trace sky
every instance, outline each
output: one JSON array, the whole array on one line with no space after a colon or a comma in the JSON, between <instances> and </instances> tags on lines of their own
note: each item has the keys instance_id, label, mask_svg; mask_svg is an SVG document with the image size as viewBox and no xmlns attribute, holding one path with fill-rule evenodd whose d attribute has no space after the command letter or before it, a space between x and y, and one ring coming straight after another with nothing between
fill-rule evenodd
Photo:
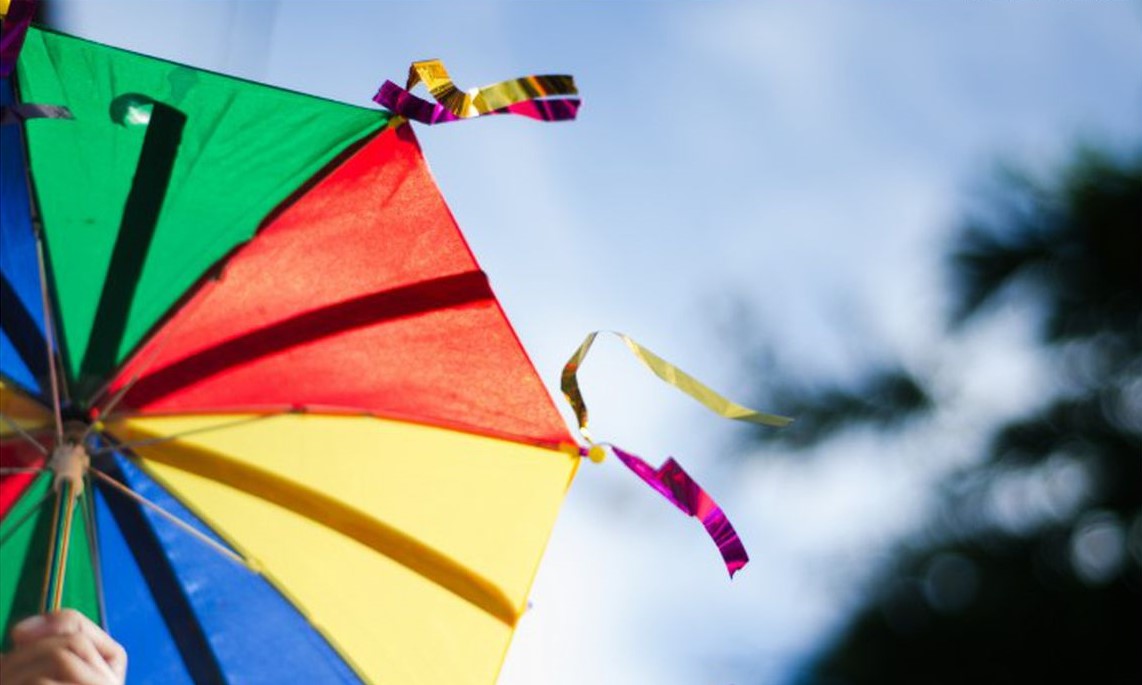
<instances>
[{"instance_id":1,"label":"sky","mask_svg":"<svg viewBox=\"0 0 1142 685\"><path fill-rule=\"evenodd\" d=\"M657 462L672 454L725 506L754 561L731 582L703 531L628 475L616 461L584 465L569 495L500 679L504 685L594 683L783 683L834 637L892 544L922 524L932 483L976 454L989 423L1027 411L1049 391L1049 368L1031 351L1028 319L1014 312L951 342L942 327L945 299L939 266L940 249L980 182L1004 162L1048 173L1079 140L1119 147L1142 140L1142 5L1114 1L898 2L414 2L222 0L57 1L61 27L86 38L364 107L383 80L403 81L411 61L439 56L462 88L532 73L573 73L585 102L578 122L552 125L505 117L417 130L437 182L554 398L561 366L588 331L621 330L733 398L750 399L766 381L745 369L753 345L764 341L782 371L817 382L843 381L867 362L901 358L907 367L943 379L949 407L890 443L876 433L850 432L803 456L742 447L733 428L652 378L615 340L603 340L584 366L582 382L595 434Z\"/></svg>"}]
</instances>

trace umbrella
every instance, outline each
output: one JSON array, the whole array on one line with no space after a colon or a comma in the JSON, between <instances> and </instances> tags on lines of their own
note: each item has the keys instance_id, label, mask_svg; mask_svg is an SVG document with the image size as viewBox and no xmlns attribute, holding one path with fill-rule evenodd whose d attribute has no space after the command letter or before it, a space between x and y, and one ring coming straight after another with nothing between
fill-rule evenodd
<instances>
[{"instance_id":1,"label":"umbrella","mask_svg":"<svg viewBox=\"0 0 1142 685\"><path fill-rule=\"evenodd\" d=\"M386 110L357 107L230 78L31 27L4 91L0 368L3 421L0 544L0 629L45 607L72 606L101 622L131 653L131 680L142 683L491 682L497 673L564 494L580 455L430 177L408 122ZM532 92L491 108L512 107Z\"/></svg>"},{"instance_id":2,"label":"umbrella","mask_svg":"<svg viewBox=\"0 0 1142 685\"><path fill-rule=\"evenodd\" d=\"M438 60L414 63L405 88L386 81L375 98L386 110L356 107L211 73L31 27L29 3L13 2L0 50L15 76L3 78L0 180L0 630L31 613L68 605L102 623L131 653L130 679L140 683L299 682L487 683L496 677L558 510L582 456L602 457L591 438L576 373L597 334L590 334L565 367L562 384L589 445L581 448L567 431L429 175L408 119L432 124L492 114L516 114L547 121L574 118L579 104L569 76L528 77L469 91L457 89ZM673 459L658 469L616 447L617 459L682 511L701 520L732 573L746 563L745 551L722 511ZM625 336L620 337L650 370L724 416L773 426L788 422L730 402ZM436 103L409 93L422 81Z\"/></svg>"}]
</instances>

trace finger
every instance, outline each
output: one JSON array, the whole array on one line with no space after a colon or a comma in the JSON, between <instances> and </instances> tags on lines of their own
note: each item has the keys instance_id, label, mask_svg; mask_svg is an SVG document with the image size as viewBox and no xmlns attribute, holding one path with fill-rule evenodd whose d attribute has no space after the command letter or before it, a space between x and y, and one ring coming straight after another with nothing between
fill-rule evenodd
<instances>
[{"instance_id":1,"label":"finger","mask_svg":"<svg viewBox=\"0 0 1142 685\"><path fill-rule=\"evenodd\" d=\"M43 664L39 667L54 670L44 672L71 677L82 678L76 682L84 683L88 680L103 685L120 685L123 681L123 676L112 668L85 632L72 632L71 633L51 635L29 642L25 642L9 655L8 659L21 664L34 662ZM10 664L5 660L5 684L11 677L8 672ZM84 669L76 669L73 664L77 661L83 665Z\"/></svg>"},{"instance_id":2,"label":"finger","mask_svg":"<svg viewBox=\"0 0 1142 685\"><path fill-rule=\"evenodd\" d=\"M67 641L73 639L84 639L81 637L57 636L42 640L11 652L5 659L3 675L5 684L34 683L57 681L69 685L111 685L117 681L108 679L108 675L98 670L68 647Z\"/></svg>"},{"instance_id":3,"label":"finger","mask_svg":"<svg viewBox=\"0 0 1142 685\"><path fill-rule=\"evenodd\" d=\"M116 641L110 639L110 644L104 646L96 645L108 666L111 670L119 682L125 682L128 663L128 656L126 650Z\"/></svg>"},{"instance_id":4,"label":"finger","mask_svg":"<svg viewBox=\"0 0 1142 685\"><path fill-rule=\"evenodd\" d=\"M12 628L11 634L13 643L20 644L54 635L61 635L81 632L81 627L86 618L79 612L72 609L65 609L60 611L32 616L21 621Z\"/></svg>"},{"instance_id":5,"label":"finger","mask_svg":"<svg viewBox=\"0 0 1142 685\"><path fill-rule=\"evenodd\" d=\"M12 644L19 645L48 636L55 635L83 634L93 643L98 653L120 681L125 677L127 657L124 649L85 615L72 609L65 609L61 611L29 617L12 628Z\"/></svg>"},{"instance_id":6,"label":"finger","mask_svg":"<svg viewBox=\"0 0 1142 685\"><path fill-rule=\"evenodd\" d=\"M11 642L15 646L33 641L42 637L52 634L53 625L46 615L35 615L26 618L15 624L10 631Z\"/></svg>"},{"instance_id":7,"label":"finger","mask_svg":"<svg viewBox=\"0 0 1142 685\"><path fill-rule=\"evenodd\" d=\"M120 683L125 677L127 662L127 655L124 648L97 625L82 614L78 614L80 633L90 640L93 647L115 677Z\"/></svg>"},{"instance_id":8,"label":"finger","mask_svg":"<svg viewBox=\"0 0 1142 685\"><path fill-rule=\"evenodd\" d=\"M115 672L90 636L86 632L82 632L51 638L49 640L60 640L63 646L78 656L100 676L99 682L118 685L123 681L121 675Z\"/></svg>"}]
</instances>

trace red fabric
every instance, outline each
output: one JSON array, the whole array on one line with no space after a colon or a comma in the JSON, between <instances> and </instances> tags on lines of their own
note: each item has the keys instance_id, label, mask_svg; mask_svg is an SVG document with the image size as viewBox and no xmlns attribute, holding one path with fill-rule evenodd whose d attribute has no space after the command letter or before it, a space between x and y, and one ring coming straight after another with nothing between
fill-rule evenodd
<instances>
[{"instance_id":1,"label":"red fabric","mask_svg":"<svg viewBox=\"0 0 1142 685\"><path fill-rule=\"evenodd\" d=\"M227 263L220 280L209 282L145 345L112 383L112 392L140 373L121 406L148 412L261 411L292 406L335 411L358 411L548 444L573 441L497 303L428 172L408 125L384 131L281 213Z\"/></svg>"},{"instance_id":2,"label":"red fabric","mask_svg":"<svg viewBox=\"0 0 1142 685\"><path fill-rule=\"evenodd\" d=\"M0 468L40 467L44 466L44 458L42 454L22 438L11 438L0 442ZM0 518L4 517L16 502L23 494L37 474L33 473L0 474ZM48 444L49 450L52 445Z\"/></svg>"}]
</instances>

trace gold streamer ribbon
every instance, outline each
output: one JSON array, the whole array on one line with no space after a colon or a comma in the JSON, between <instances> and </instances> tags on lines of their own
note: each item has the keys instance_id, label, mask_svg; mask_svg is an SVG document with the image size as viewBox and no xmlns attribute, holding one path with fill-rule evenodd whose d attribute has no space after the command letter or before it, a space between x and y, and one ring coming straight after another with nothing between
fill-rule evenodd
<instances>
[{"instance_id":1,"label":"gold streamer ribbon","mask_svg":"<svg viewBox=\"0 0 1142 685\"><path fill-rule=\"evenodd\" d=\"M608 332L620 338L641 362L662 380L688 395L718 415L728 419L781 428L791 423L793 419L782 416L760 412L732 401L713 390L692 376L655 354L626 335L615 331L596 331L589 334L564 366L561 376L561 389L576 415L581 434L589 441L595 443L588 431L588 411L582 396L577 377L577 373L596 338L602 332Z\"/></svg>"},{"instance_id":2,"label":"gold streamer ribbon","mask_svg":"<svg viewBox=\"0 0 1142 685\"><path fill-rule=\"evenodd\" d=\"M576 119L580 103L572 76L563 75L537 75L520 77L480 88L462 91L455 86L440 60L434 59L414 62L410 67L406 88L402 88L391 81L385 81L372 99L399 117L429 125L475 118L486 115L513 114L543 121L562 121ZM436 102L431 102L411 94L411 90L423 81Z\"/></svg>"},{"instance_id":3,"label":"gold streamer ribbon","mask_svg":"<svg viewBox=\"0 0 1142 685\"><path fill-rule=\"evenodd\" d=\"M482 87L462 91L455 86L441 60L433 59L411 63L406 89L410 91L419 83L423 82L435 100L457 117L464 118L478 116L516 104L541 98L578 95L578 91L572 77L568 75L540 75L521 77Z\"/></svg>"}]
</instances>

